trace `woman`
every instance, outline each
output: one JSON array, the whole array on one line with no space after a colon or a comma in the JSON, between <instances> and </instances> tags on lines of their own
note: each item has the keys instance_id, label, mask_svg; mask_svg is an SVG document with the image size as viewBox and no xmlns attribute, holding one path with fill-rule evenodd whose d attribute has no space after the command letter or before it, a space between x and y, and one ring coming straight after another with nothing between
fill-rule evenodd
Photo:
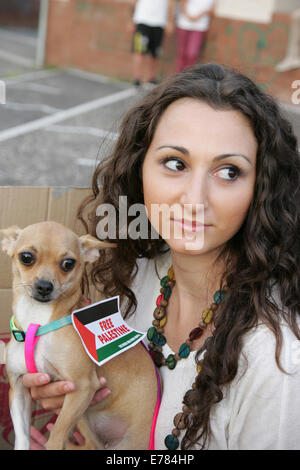
<instances>
[{"instance_id":1,"label":"woman","mask_svg":"<svg viewBox=\"0 0 300 470\"><path fill-rule=\"evenodd\" d=\"M176 72L180 72L184 69L193 65L196 64L199 54L204 43L209 29L212 13L213 15L215 0L180 0L179 3L178 13L176 22L177 24L177 47Z\"/></svg>"},{"instance_id":2,"label":"woman","mask_svg":"<svg viewBox=\"0 0 300 470\"><path fill-rule=\"evenodd\" d=\"M149 346L160 369L163 383L163 396L156 429L155 448L210 449L298 449L300 436L299 271L299 185L300 165L296 139L289 124L281 115L275 102L246 77L230 69L213 63L192 68L170 78L150 92L124 119L118 141L111 157L98 167L93 178L93 195L82 207L89 210L90 216L81 211L79 216L86 221L88 229L95 236L97 229L96 207L102 202L111 204L119 211L119 196L127 195L128 207L136 203L145 203L149 219L149 236L136 239L117 237L118 249L107 250L91 274L92 282L108 296L121 295L123 314L134 326L148 332ZM52 409L62 406L64 382L36 387L41 374L34 376L27 374L23 382L32 388L35 398L48 397L41 404ZM152 208L162 204L185 211L161 212L158 218L153 216ZM151 223L161 237L151 236ZM108 390L103 388L96 399L102 399ZM170 231L167 235L164 227L169 224Z\"/></svg>"}]
</instances>

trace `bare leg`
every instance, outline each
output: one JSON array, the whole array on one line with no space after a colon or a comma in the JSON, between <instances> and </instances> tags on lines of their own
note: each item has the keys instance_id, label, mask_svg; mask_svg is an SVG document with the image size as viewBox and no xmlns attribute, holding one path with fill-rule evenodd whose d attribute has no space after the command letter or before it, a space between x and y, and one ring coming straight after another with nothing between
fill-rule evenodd
<instances>
[{"instance_id":1,"label":"bare leg","mask_svg":"<svg viewBox=\"0 0 300 470\"><path fill-rule=\"evenodd\" d=\"M159 65L159 61L158 59L151 56L149 56L148 59L148 64L146 81L149 81L156 78L158 75Z\"/></svg>"},{"instance_id":2,"label":"bare leg","mask_svg":"<svg viewBox=\"0 0 300 470\"><path fill-rule=\"evenodd\" d=\"M145 57L142 53L136 52L134 53L133 54L133 74L134 80L137 80L142 81L143 79L143 75L145 64Z\"/></svg>"}]
</instances>

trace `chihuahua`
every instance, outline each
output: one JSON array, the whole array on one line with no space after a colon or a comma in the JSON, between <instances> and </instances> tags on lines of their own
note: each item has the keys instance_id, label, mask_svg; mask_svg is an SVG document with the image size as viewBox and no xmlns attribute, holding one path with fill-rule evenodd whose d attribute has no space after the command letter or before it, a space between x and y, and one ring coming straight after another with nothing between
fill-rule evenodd
<instances>
[{"instance_id":1,"label":"chihuahua","mask_svg":"<svg viewBox=\"0 0 300 470\"><path fill-rule=\"evenodd\" d=\"M141 343L113 358L100 367L91 360L85 351L78 335L72 325L69 325L41 336L35 348L35 358L37 370L49 374L52 381L61 380L73 381L76 390L65 396L64 403L52 430L46 446L47 450L72 449L114 449L118 450L147 449L156 402L157 385L155 368L149 355ZM2 249L11 257L13 277L13 303L12 308L16 328L24 332L32 322L43 326L85 306L86 302L82 294L81 283L86 263L93 263L99 256L99 249L114 247L111 243L101 241L89 235L78 237L75 233L52 220L27 226L24 230L14 226L0 231L2 238ZM9 400L11 414L15 432L15 449L25 450L30 448L31 395L29 390L23 386L22 375L27 372L24 356L24 342L19 342L12 336L6 350L6 367L10 385ZM108 386L112 392L108 397L93 406L89 406L92 399L99 386L99 375L106 377ZM85 438L84 446L76 446L68 440L75 426Z\"/></svg>"}]
</instances>

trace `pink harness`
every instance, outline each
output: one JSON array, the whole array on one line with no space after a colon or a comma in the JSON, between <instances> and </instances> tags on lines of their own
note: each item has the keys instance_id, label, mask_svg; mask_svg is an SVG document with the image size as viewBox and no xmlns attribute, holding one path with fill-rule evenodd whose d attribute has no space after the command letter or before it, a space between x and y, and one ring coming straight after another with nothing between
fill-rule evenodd
<instances>
[{"instance_id":1,"label":"pink harness","mask_svg":"<svg viewBox=\"0 0 300 470\"><path fill-rule=\"evenodd\" d=\"M35 336L37 331L40 326L41 325L35 324L30 324L26 332L25 341L25 359L26 365L28 372L33 373L37 373L38 371L36 367L35 361L34 358L34 349L37 342L39 338L39 336Z\"/></svg>"}]
</instances>

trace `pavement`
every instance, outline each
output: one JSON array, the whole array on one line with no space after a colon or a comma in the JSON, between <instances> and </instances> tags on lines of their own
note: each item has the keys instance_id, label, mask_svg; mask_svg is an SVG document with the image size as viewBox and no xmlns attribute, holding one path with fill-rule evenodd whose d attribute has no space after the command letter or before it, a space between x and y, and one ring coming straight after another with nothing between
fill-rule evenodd
<instances>
[{"instance_id":1,"label":"pavement","mask_svg":"<svg viewBox=\"0 0 300 470\"><path fill-rule=\"evenodd\" d=\"M128 83L116 81L102 76L74 69L49 69L39 70L35 68L36 40L36 32L28 30L0 28L0 79L5 83L6 93L6 104L0 104L0 186L56 186L89 187L96 164L109 153L118 134L118 128L124 114L140 97L145 92L139 91ZM283 111L291 121L300 142L300 106L284 105Z\"/></svg>"}]
</instances>

